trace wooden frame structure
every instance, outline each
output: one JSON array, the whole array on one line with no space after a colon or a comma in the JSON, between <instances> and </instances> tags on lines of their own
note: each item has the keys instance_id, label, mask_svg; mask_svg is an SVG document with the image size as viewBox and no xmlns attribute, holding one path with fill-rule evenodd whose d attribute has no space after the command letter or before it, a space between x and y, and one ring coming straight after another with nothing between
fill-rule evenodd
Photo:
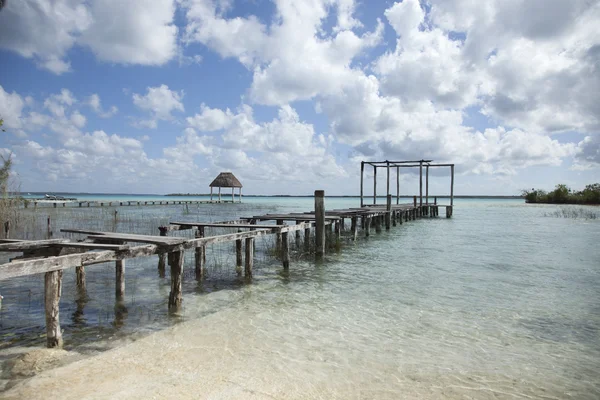
<instances>
[{"instance_id":1,"label":"wooden frame structure","mask_svg":"<svg viewBox=\"0 0 600 400\"><path fill-rule=\"evenodd\" d=\"M361 207L365 206L364 197L364 174L365 164L373 166L373 205L377 205L377 168L385 168L387 172L386 196L391 195L390 188L390 169L396 168L396 204L399 204L400 194L400 168L419 168L419 205L422 207L429 204L429 167L450 167L451 176L450 191L450 207L453 207L454 189L454 168L455 164L432 164L433 160L423 160L409 161L361 161L360 196ZM423 166L426 171L425 176L425 203L423 203Z\"/></svg>"}]
</instances>

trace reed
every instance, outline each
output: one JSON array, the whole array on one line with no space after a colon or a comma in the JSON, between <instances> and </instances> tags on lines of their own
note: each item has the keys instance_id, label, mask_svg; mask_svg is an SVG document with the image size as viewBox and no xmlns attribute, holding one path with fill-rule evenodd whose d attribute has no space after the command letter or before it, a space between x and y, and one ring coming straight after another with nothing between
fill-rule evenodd
<instances>
[{"instance_id":1,"label":"reed","mask_svg":"<svg viewBox=\"0 0 600 400\"><path fill-rule=\"evenodd\" d=\"M544 213L544 216L548 217L565 218L577 219L594 220L600 218L600 213L595 210L589 208L581 207L561 207L560 209L549 212Z\"/></svg>"}]
</instances>

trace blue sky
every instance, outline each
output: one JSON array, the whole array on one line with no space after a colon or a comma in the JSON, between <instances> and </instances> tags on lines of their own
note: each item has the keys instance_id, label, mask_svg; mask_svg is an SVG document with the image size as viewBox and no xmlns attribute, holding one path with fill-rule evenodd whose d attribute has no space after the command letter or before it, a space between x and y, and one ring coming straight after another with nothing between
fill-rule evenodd
<instances>
[{"instance_id":1,"label":"blue sky","mask_svg":"<svg viewBox=\"0 0 600 400\"><path fill-rule=\"evenodd\" d=\"M23 191L73 191L142 193L207 192L210 181L221 171L233 171L249 194L306 194L320 188L331 194L357 194L361 160L412 159L428 158L457 164L456 194L517 194L522 188L551 188L557 183L566 183L575 189L600 180L600 109L600 49L600 3L587 1L497 0L475 4L467 0L391 1L319 0L288 1L194 0L121 1L112 0L9 0L0 13L0 114L7 129L0 138L0 152L15 159L15 180ZM448 193L447 170L431 178L432 193ZM410 195L418 188L414 174L402 174L402 188ZM380 189L385 186L380 172Z\"/></svg>"}]
</instances>

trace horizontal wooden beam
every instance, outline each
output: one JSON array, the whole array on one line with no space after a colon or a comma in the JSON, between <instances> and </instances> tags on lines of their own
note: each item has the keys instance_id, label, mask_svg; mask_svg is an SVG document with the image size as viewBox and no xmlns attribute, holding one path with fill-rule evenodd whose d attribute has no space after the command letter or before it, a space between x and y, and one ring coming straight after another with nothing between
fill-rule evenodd
<instances>
[{"instance_id":1,"label":"horizontal wooden beam","mask_svg":"<svg viewBox=\"0 0 600 400\"><path fill-rule=\"evenodd\" d=\"M126 250L132 247L128 245L108 244L99 243L81 242L69 242L67 243L60 243L52 245L52 247L71 248L76 248L92 250Z\"/></svg>"},{"instance_id":2,"label":"horizontal wooden beam","mask_svg":"<svg viewBox=\"0 0 600 400\"><path fill-rule=\"evenodd\" d=\"M161 245L174 245L182 243L186 241L186 238L157 236L147 235L126 234L116 233L104 233L99 235L88 235L88 238L94 240L118 240L126 242L130 242L145 243Z\"/></svg>"},{"instance_id":3,"label":"horizontal wooden beam","mask_svg":"<svg viewBox=\"0 0 600 400\"><path fill-rule=\"evenodd\" d=\"M0 244L0 251L9 252L19 252L38 249L47 247L52 244L62 243L70 241L67 239L50 239L48 240L26 241L4 243Z\"/></svg>"},{"instance_id":4,"label":"horizontal wooden beam","mask_svg":"<svg viewBox=\"0 0 600 400\"><path fill-rule=\"evenodd\" d=\"M231 228L235 229L240 228L258 228L256 227L262 228L275 229L284 227L287 225L262 225L241 223L237 224L208 223L200 222L195 223L179 222L170 222L171 225L187 226L192 227L204 227L227 228Z\"/></svg>"}]
</instances>

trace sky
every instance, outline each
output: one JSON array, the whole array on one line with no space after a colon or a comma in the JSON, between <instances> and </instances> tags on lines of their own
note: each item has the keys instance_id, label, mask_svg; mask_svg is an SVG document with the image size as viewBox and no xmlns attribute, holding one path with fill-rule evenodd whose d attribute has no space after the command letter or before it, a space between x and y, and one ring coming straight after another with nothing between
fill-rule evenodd
<instances>
[{"instance_id":1,"label":"sky","mask_svg":"<svg viewBox=\"0 0 600 400\"><path fill-rule=\"evenodd\" d=\"M117 193L208 193L211 180L221 171L232 171L241 181L247 194L309 194L321 188L331 195L359 194L361 161L432 159L439 163L455 163L455 194L514 195L531 188L551 189L562 182L577 190L600 179L600 0L312 0L5 0L0 13L0 114L6 132L0 132L0 155L14 158L13 179L23 191ZM449 194L449 169L439 168L430 171L430 193ZM401 194L418 193L418 170L400 172ZM365 193L372 193L372 169L365 168ZM385 171L378 171L378 194L385 195Z\"/></svg>"}]
</instances>

